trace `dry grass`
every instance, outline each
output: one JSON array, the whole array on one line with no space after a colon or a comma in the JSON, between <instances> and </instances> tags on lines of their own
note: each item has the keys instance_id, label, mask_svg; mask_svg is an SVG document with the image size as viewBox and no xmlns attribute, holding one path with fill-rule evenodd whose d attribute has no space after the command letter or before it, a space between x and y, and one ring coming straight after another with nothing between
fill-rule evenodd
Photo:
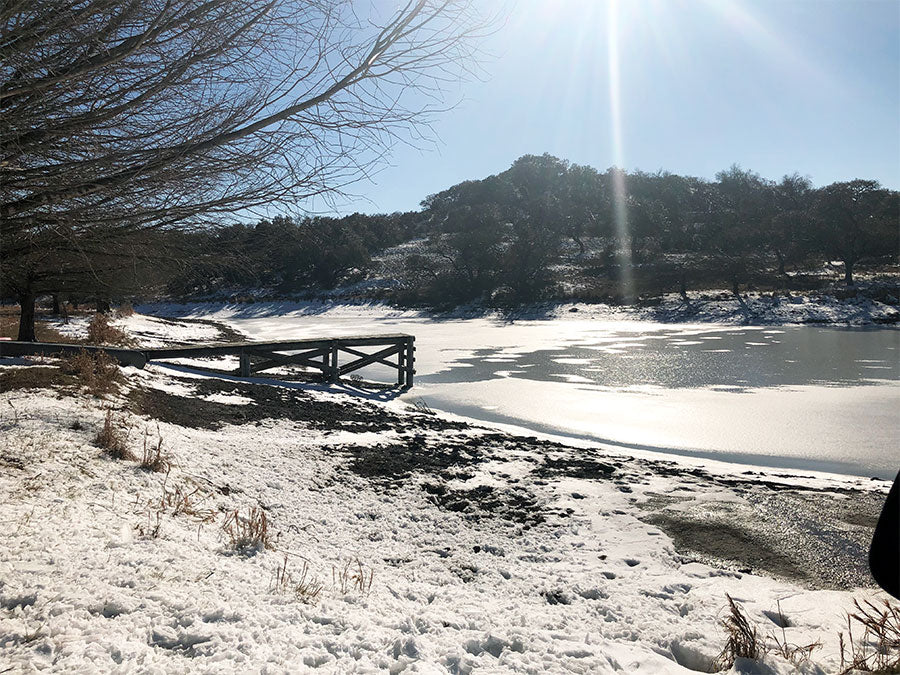
<instances>
[{"instance_id":1,"label":"dry grass","mask_svg":"<svg viewBox=\"0 0 900 675\"><path fill-rule=\"evenodd\" d=\"M346 594L351 591L355 591L362 595L366 595L370 592L374 578L374 570L370 569L368 571L360 560L357 558L340 567L332 566L333 585L339 590L341 594Z\"/></svg>"},{"instance_id":2,"label":"dry grass","mask_svg":"<svg viewBox=\"0 0 900 675\"><path fill-rule=\"evenodd\" d=\"M135 314L132 304L128 302L123 303L117 308L115 313L118 318L124 318L129 317Z\"/></svg>"},{"instance_id":3,"label":"dry grass","mask_svg":"<svg viewBox=\"0 0 900 675\"><path fill-rule=\"evenodd\" d=\"M319 580L309 574L308 563L304 561L299 576L295 578L288 570L288 557L285 555L283 564L277 568L269 591L281 594L292 595L304 604L314 604L320 596L324 586Z\"/></svg>"},{"instance_id":4,"label":"dry grass","mask_svg":"<svg viewBox=\"0 0 900 675\"><path fill-rule=\"evenodd\" d=\"M167 473L171 470L173 463L172 459L168 454L163 452L163 439L157 428L157 440L156 444L148 443L148 433L145 431L143 442L143 452L139 464L140 468L149 471L161 473L163 472Z\"/></svg>"},{"instance_id":5,"label":"dry grass","mask_svg":"<svg viewBox=\"0 0 900 675\"><path fill-rule=\"evenodd\" d=\"M273 548L271 536L269 531L267 517L264 511L258 507L251 507L245 517L236 510L228 514L223 525L224 530L229 539L229 544L232 549L246 553L260 551Z\"/></svg>"},{"instance_id":6,"label":"dry grass","mask_svg":"<svg viewBox=\"0 0 900 675\"><path fill-rule=\"evenodd\" d=\"M5 392L22 389L40 389L61 386L73 386L77 384L76 378L57 367L39 366L28 366L19 368L5 369L0 373L0 391Z\"/></svg>"},{"instance_id":7,"label":"dry grass","mask_svg":"<svg viewBox=\"0 0 900 675\"><path fill-rule=\"evenodd\" d=\"M125 332L113 326L109 323L109 317L105 314L97 312L92 318L88 326L87 333L88 342L92 344L113 345L127 346L132 343Z\"/></svg>"},{"instance_id":8,"label":"dry grass","mask_svg":"<svg viewBox=\"0 0 900 675\"><path fill-rule=\"evenodd\" d=\"M4 306L0 312L0 337L5 337L14 340L18 338L19 322L19 311L18 306ZM35 324L35 336L37 340L41 342L60 343L77 343L78 341L70 337L63 335L42 320L36 319Z\"/></svg>"},{"instance_id":9,"label":"dry grass","mask_svg":"<svg viewBox=\"0 0 900 675\"><path fill-rule=\"evenodd\" d=\"M185 515L202 523L210 522L216 518L217 510L201 507L201 502L207 497L200 492L200 488L196 487L192 490L188 490L186 486L179 485L172 491L168 490L164 484L162 496L155 510L163 512L170 510L173 516Z\"/></svg>"},{"instance_id":10,"label":"dry grass","mask_svg":"<svg viewBox=\"0 0 900 675\"><path fill-rule=\"evenodd\" d=\"M758 634L756 627L752 625L749 619L741 610L730 595L726 595L729 605L729 615L720 622L727 634L726 644L714 663L722 670L730 669L734 664L736 658L758 659L764 654L766 650Z\"/></svg>"},{"instance_id":11,"label":"dry grass","mask_svg":"<svg viewBox=\"0 0 900 675\"><path fill-rule=\"evenodd\" d=\"M785 628L789 625L781 610L780 601L778 607L779 624L781 627L781 639L776 634L772 634L774 645L773 651L798 668L802 667L810 661L812 653L817 649L821 648L821 643L817 641L803 646L788 642Z\"/></svg>"},{"instance_id":12,"label":"dry grass","mask_svg":"<svg viewBox=\"0 0 900 675\"><path fill-rule=\"evenodd\" d=\"M878 673L900 673L900 607L886 600L877 604L868 600L861 603L854 599L856 611L847 615L848 630L846 642L843 633L838 634L841 656L841 675L856 671ZM854 639L853 628L855 624L862 627L863 634L860 639Z\"/></svg>"},{"instance_id":13,"label":"dry grass","mask_svg":"<svg viewBox=\"0 0 900 675\"><path fill-rule=\"evenodd\" d=\"M78 354L61 359L61 365L63 372L74 376L78 379L79 383L95 395L100 395L115 392L123 379L121 372L115 360L102 350L91 352L82 349Z\"/></svg>"},{"instance_id":14,"label":"dry grass","mask_svg":"<svg viewBox=\"0 0 900 675\"><path fill-rule=\"evenodd\" d=\"M127 429L123 420L114 418L111 410L108 410L102 427L95 438L95 443L109 455L116 459L134 461L137 459L133 452L127 446Z\"/></svg>"}]
</instances>

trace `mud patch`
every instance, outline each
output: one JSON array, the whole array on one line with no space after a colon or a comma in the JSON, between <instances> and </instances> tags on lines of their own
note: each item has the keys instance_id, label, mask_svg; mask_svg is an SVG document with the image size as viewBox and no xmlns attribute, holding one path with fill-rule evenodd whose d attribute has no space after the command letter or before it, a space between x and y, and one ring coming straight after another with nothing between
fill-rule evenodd
<instances>
[{"instance_id":1,"label":"mud patch","mask_svg":"<svg viewBox=\"0 0 900 675\"><path fill-rule=\"evenodd\" d=\"M678 552L698 555L701 561L715 564L723 561L746 571L761 570L786 578L808 582L812 579L812 575L798 564L794 558L772 547L769 541L754 533L726 522L698 521L672 514L657 513L645 518L645 522L655 525L671 537Z\"/></svg>"},{"instance_id":2,"label":"mud patch","mask_svg":"<svg viewBox=\"0 0 900 675\"><path fill-rule=\"evenodd\" d=\"M467 475L460 475L461 470L484 461L490 457L489 445L484 437L429 442L424 436L415 436L407 441L388 445L364 446L348 445L335 448L351 458L348 468L358 476L390 483L402 481L415 471L432 476L438 476L448 480L461 478L465 479Z\"/></svg>"},{"instance_id":3,"label":"mud patch","mask_svg":"<svg viewBox=\"0 0 900 675\"><path fill-rule=\"evenodd\" d=\"M303 423L314 428L355 432L376 431L404 428L443 430L462 426L457 423L444 421L435 417L409 415L399 416L357 400L347 402L320 400L299 389L214 379L171 378L193 389L192 396L180 396L156 389L144 387L134 389L128 393L132 411L166 422L186 427L216 430L228 424L243 424L257 422L267 419L283 419ZM204 399L213 394L228 394L252 399L252 403L243 404L225 403Z\"/></svg>"},{"instance_id":4,"label":"mud patch","mask_svg":"<svg viewBox=\"0 0 900 675\"><path fill-rule=\"evenodd\" d=\"M442 484L424 484L423 488L437 504L448 510L463 514L467 520L478 521L490 518L494 518L517 524L527 528L545 522L545 510L536 498L526 490L521 488L499 488L492 486L482 485L469 489L451 489Z\"/></svg>"}]
</instances>

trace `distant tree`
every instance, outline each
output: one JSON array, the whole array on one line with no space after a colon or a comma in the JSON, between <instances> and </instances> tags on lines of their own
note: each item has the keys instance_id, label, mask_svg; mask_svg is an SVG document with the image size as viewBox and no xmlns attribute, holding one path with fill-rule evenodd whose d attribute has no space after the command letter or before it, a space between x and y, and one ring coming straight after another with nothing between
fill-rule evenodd
<instances>
[{"instance_id":1,"label":"distant tree","mask_svg":"<svg viewBox=\"0 0 900 675\"><path fill-rule=\"evenodd\" d=\"M772 217L763 224L763 233L766 239L766 243L776 258L777 264L777 273L782 277L786 275L786 264L788 260L802 258L810 252L811 218L810 210L813 192L810 180L795 173L791 175L785 175L779 183L773 186L774 197Z\"/></svg>"},{"instance_id":2,"label":"distant tree","mask_svg":"<svg viewBox=\"0 0 900 675\"><path fill-rule=\"evenodd\" d=\"M855 266L861 260L870 256L897 256L898 249L898 193L882 188L877 181L857 179L849 182L837 182L820 189L817 194L814 208L817 239L821 250L831 258L841 260L844 266L844 280L847 285L853 284Z\"/></svg>"},{"instance_id":3,"label":"distant tree","mask_svg":"<svg viewBox=\"0 0 900 675\"><path fill-rule=\"evenodd\" d=\"M752 257L764 249L766 240L765 227L774 214L774 195L772 183L753 172L745 170L736 165L716 174L715 203L706 228L705 237L708 250L718 262L731 284L733 294L743 304L739 289L741 283L745 281Z\"/></svg>"}]
</instances>

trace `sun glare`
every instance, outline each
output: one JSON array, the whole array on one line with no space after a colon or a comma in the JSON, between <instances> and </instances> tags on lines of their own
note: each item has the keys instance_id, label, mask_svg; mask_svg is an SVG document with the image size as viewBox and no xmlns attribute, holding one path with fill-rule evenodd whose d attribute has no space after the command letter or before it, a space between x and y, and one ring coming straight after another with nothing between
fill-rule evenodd
<instances>
[{"instance_id":1,"label":"sun glare","mask_svg":"<svg viewBox=\"0 0 900 675\"><path fill-rule=\"evenodd\" d=\"M608 50L610 125L611 143L614 164L619 170L612 172L613 186L614 214L617 241L617 255L620 273L619 278L620 289L624 298L631 299L634 295L633 279L630 272L631 266L626 186L623 170L625 166L624 157L621 100L620 25L619 4L618 0L610 0L607 6L607 46Z\"/></svg>"}]
</instances>

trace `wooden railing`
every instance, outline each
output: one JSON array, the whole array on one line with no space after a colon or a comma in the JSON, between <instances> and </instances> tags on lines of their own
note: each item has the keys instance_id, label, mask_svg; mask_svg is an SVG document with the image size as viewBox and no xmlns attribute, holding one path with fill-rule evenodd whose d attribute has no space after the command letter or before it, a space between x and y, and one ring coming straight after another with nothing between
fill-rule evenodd
<instances>
[{"instance_id":1,"label":"wooden railing","mask_svg":"<svg viewBox=\"0 0 900 675\"><path fill-rule=\"evenodd\" d=\"M387 366L397 370L397 386L407 388L413 385L415 356L414 336L405 334L387 334L266 342L217 343L159 348L127 349L108 347L10 341L0 341L0 356L54 355L103 350L122 364L142 368L149 362L176 359L192 359L231 355L239 358L238 374L245 377L277 367L296 366L317 371L320 380L333 382L354 371L376 364ZM382 347L374 352L363 350L373 347Z\"/></svg>"}]
</instances>

